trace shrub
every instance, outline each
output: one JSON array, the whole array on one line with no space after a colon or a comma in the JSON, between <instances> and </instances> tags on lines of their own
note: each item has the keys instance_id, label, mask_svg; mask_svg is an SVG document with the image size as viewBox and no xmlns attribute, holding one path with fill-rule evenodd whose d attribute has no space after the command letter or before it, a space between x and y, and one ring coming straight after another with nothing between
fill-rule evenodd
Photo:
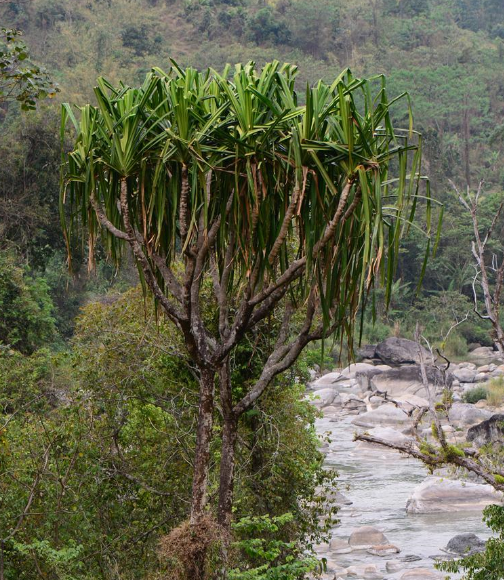
<instances>
[{"instance_id":1,"label":"shrub","mask_svg":"<svg viewBox=\"0 0 504 580\"><path fill-rule=\"evenodd\" d=\"M481 400L487 399L487 389L483 387L475 387L468 391L464 395L464 402L473 404Z\"/></svg>"},{"instance_id":2,"label":"shrub","mask_svg":"<svg viewBox=\"0 0 504 580\"><path fill-rule=\"evenodd\" d=\"M247 35L249 39L256 43L271 42L274 44L283 44L289 42L291 34L287 25L282 19L278 19L276 15L269 7L262 8L247 20Z\"/></svg>"},{"instance_id":3,"label":"shrub","mask_svg":"<svg viewBox=\"0 0 504 580\"><path fill-rule=\"evenodd\" d=\"M25 354L31 354L37 349L52 342L56 336L55 329L55 321L53 317L53 305L46 280L39 276L30 276L25 269L17 265L17 257L13 254L5 253L0 256L0 344L8 345Z\"/></svg>"},{"instance_id":4,"label":"shrub","mask_svg":"<svg viewBox=\"0 0 504 580\"><path fill-rule=\"evenodd\" d=\"M500 377L490 381L487 387L487 400L489 405L497 407L502 405L504 402L504 378Z\"/></svg>"}]
</instances>

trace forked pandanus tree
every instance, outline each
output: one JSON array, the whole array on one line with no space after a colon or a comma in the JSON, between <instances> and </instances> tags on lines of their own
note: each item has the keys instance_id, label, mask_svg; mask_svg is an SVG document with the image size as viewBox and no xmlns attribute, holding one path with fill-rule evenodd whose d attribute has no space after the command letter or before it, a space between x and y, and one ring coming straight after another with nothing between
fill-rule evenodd
<instances>
[{"instance_id":1,"label":"forked pandanus tree","mask_svg":"<svg viewBox=\"0 0 504 580\"><path fill-rule=\"evenodd\" d=\"M258 71L253 64L235 67L234 73L173 68L166 74L155 68L140 88L114 87L102 79L95 90L98 105L79 108L77 119L68 105L63 108L63 128L70 118L77 134L74 148L64 159L61 209L67 240L78 223L87 234L91 261L97 235L115 260L120 256L120 246L126 243L132 250L146 290L152 292L162 310L183 335L189 353L200 373L200 398L190 522L196 526L205 513L210 446L218 389L223 428L218 509L218 523L228 530L231 521L236 443L239 421L280 373L291 367L307 344L335 335L351 341L357 313L376 281L390 288L401 236L411 223L419 199L427 202L427 223L423 229L430 241L430 198L428 186L421 189L421 140L411 127L403 130L393 128L390 109L398 99L388 100L383 76L359 81L347 70L330 85L319 82L299 97L295 89L296 67L272 62ZM241 341L269 319L275 319L277 331L259 377L244 393L231 384L231 357ZM212 292L214 318L208 317L208 286Z\"/></svg>"}]
</instances>

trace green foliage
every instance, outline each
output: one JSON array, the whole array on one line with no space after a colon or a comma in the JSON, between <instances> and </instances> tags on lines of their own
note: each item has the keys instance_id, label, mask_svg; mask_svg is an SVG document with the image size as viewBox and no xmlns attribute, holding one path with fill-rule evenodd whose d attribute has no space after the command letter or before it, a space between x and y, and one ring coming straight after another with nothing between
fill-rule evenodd
<instances>
[{"instance_id":1,"label":"green foliage","mask_svg":"<svg viewBox=\"0 0 504 580\"><path fill-rule=\"evenodd\" d=\"M470 389L464 393L464 401L467 403L471 403L473 404L481 400L487 400L487 388L479 386L481 387L475 387Z\"/></svg>"},{"instance_id":2,"label":"green foliage","mask_svg":"<svg viewBox=\"0 0 504 580\"><path fill-rule=\"evenodd\" d=\"M152 35L150 30L147 25L139 25L141 26L130 25L123 30L121 34L123 45L128 48L132 49L137 56L143 56L154 51L156 47L156 44L161 40L157 37L152 39Z\"/></svg>"},{"instance_id":3,"label":"green foliage","mask_svg":"<svg viewBox=\"0 0 504 580\"><path fill-rule=\"evenodd\" d=\"M15 350L0 348L0 405L1 413L11 413L30 404L30 411L47 408L47 403L51 401L52 394L47 387L54 365L50 352L46 349L40 349L31 355L26 356ZM56 385L59 382L55 380L52 384Z\"/></svg>"},{"instance_id":4,"label":"green foliage","mask_svg":"<svg viewBox=\"0 0 504 580\"><path fill-rule=\"evenodd\" d=\"M437 455L436 452L436 448L432 445L426 441L425 440L420 443L419 449L423 454L428 455L434 457Z\"/></svg>"},{"instance_id":5,"label":"green foliage","mask_svg":"<svg viewBox=\"0 0 504 580\"><path fill-rule=\"evenodd\" d=\"M446 459L448 462L452 460L457 457L465 457L465 452L459 447L458 446L449 444L444 451Z\"/></svg>"},{"instance_id":6,"label":"green foliage","mask_svg":"<svg viewBox=\"0 0 504 580\"><path fill-rule=\"evenodd\" d=\"M53 305L49 293L47 283L43 278L29 275L24 268L17 266L14 255L5 252L0 254L0 343L5 347L12 347L24 353L32 353L36 348L51 343L55 337L55 322L53 316Z\"/></svg>"},{"instance_id":7,"label":"green foliage","mask_svg":"<svg viewBox=\"0 0 504 580\"><path fill-rule=\"evenodd\" d=\"M264 7L248 18L246 25L247 37L257 43L271 42L275 44L289 43L291 34L289 29L283 20L278 19L272 9L268 7Z\"/></svg>"},{"instance_id":8,"label":"green foliage","mask_svg":"<svg viewBox=\"0 0 504 580\"><path fill-rule=\"evenodd\" d=\"M13 248L31 268L42 273L55 251L62 251L65 247L58 215L55 209L58 205L60 153L59 134L59 120L54 111L40 110L35 113L14 119L1 127L0 154L2 161L0 165L0 245L2 249Z\"/></svg>"},{"instance_id":9,"label":"green foliage","mask_svg":"<svg viewBox=\"0 0 504 580\"><path fill-rule=\"evenodd\" d=\"M7 101L15 100L19 102L22 110L31 110L36 108L37 101L48 97L54 97L59 90L54 84L46 71L30 62L30 56L26 44L20 39L21 31L13 29L0 28L0 103Z\"/></svg>"},{"instance_id":10,"label":"green foliage","mask_svg":"<svg viewBox=\"0 0 504 580\"><path fill-rule=\"evenodd\" d=\"M226 294L233 300L240 296L253 268L262 281L274 280L286 272L295 259L300 260L300 282L289 286L292 299L301 304L315 287L319 291L324 327L335 322L335 330L351 339L355 315L362 295L378 281L389 295L403 222L413 218L418 199L416 190L426 180L424 199L429 217L432 203L428 182L417 170L421 160L420 138L411 128L393 129L389 108L394 101L387 101L385 79L359 80L346 70L330 86L322 82L306 90L304 107L297 104L300 98L295 88L296 66L271 62L258 71L253 63L236 65L233 76L174 67L166 74L156 68L139 88L117 87L100 78L96 93L98 105L81 107L78 121L67 104L63 109L63 121L71 120L76 133L75 148L66 157L61 198L62 217L67 238L81 227L92 251L99 233L112 258L119 261L126 227L145 232L141 243L149 256L155 247L171 266L189 244L196 243L197 230L190 223L210 223L220 216L212 250L219 273L226 269L225 256L233 243L233 274L227 281ZM127 204L133 224L125 224L117 204ZM88 212L89 204L107 213L108 227L95 211ZM428 219L425 232L429 250L432 222ZM327 216L336 216L331 230L327 231ZM398 161L397 177L391 166L392 158ZM347 205L352 207L351 218L342 211ZM155 261L151 270L162 279ZM192 194L184 199L185 183ZM203 275L209 273L209 263L204 264ZM295 215L286 208L298 205ZM66 206L72 219L64 219Z\"/></svg>"},{"instance_id":11,"label":"green foliage","mask_svg":"<svg viewBox=\"0 0 504 580\"><path fill-rule=\"evenodd\" d=\"M0 439L0 530L9 530L23 508L48 448L48 463L38 484L32 509L17 533L5 545L6 580L30 580L37 576L34 555L43 574L69 580L108 580L118 574L126 578L144 578L158 570L158 539L186 519L190 495L198 394L197 380L172 324L157 316L151 300L145 302L140 287L121 295L112 293L86 306L78 320L71 352L55 356L42 349L27 357L15 351L0 351L0 425L9 422ZM271 566L290 573L302 567L290 559L294 555L304 562L299 548L320 538L319 517L332 511L323 495L334 486L334 475L322 469L322 460L313 426L316 412L303 397L303 386L294 384L294 372L263 399L255 412L244 418L239 437L235 511L236 518L270 515L272 519L288 511L293 515L279 527L278 533L263 536L282 543L281 554ZM216 417L216 439L212 449L211 483L215 486L219 453L219 423ZM237 545L233 556L239 570L246 571L250 559ZM247 380L246 353L232 371ZM240 534L240 540L247 540L246 533Z\"/></svg>"},{"instance_id":12,"label":"green foliage","mask_svg":"<svg viewBox=\"0 0 504 580\"><path fill-rule=\"evenodd\" d=\"M230 580L299 580L306 577L306 574L317 570L318 564L316 558L305 555L303 547L298 545L294 542L287 542L278 538L278 532L293 520L292 514L287 513L272 518L268 515L256 517L244 517L233 525L233 530L237 536L242 538L233 544L233 548L241 550L247 557L248 565L243 569L233 569L228 572Z\"/></svg>"}]
</instances>

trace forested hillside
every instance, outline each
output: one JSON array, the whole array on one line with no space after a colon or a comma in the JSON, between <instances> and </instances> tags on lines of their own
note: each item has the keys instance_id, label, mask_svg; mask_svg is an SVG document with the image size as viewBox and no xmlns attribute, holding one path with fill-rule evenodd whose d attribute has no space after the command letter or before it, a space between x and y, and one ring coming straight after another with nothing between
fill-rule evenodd
<instances>
[{"instance_id":1,"label":"forested hillside","mask_svg":"<svg viewBox=\"0 0 504 580\"><path fill-rule=\"evenodd\" d=\"M475 282L474 229L470 213L455 191L480 191L477 230L490 232L486 256L493 289L498 281L497 259L502 260L504 168L504 1L491 0L0 0L0 29L20 29L26 48L16 48L19 68L30 62L46 70L27 77L28 92L17 100L1 85L7 65L0 67L0 580L172 580L175 576L171 546L159 539L184 528L191 503L201 372L183 340L180 324L155 305L133 256L126 252L115 262L109 257L117 248L110 238L96 236L99 226L89 218L93 201L83 196L80 207L61 195L62 178L86 181L69 170L68 151L79 148L75 127L61 125L62 103L95 103L98 76L114 85L141 86L152 67L225 71L226 64L279 61L298 65L296 84L300 102L325 92L325 85L309 89L319 78L330 84L348 67L357 78L370 78L369 96L386 76L386 95L377 90L385 110L393 100L387 126L409 129L409 103L421 142L413 139L397 159L390 154L391 173L416 184L409 155L422 155L414 225L387 229L388 242L379 228L371 236L377 267L369 266L369 278L395 279L391 287L371 293L362 318L354 275L342 291L345 314L353 318L336 342L313 340L286 373L275 375L263 396L242 409L235 422L236 468L232 510L234 542L230 545L209 524L207 541L221 543L234 567L225 580L298 580L321 569L308 548L322 539L332 525L335 474L325 469L315 428L316 409L306 400L304 387L313 372L345 363L354 350L344 339L346 333L358 343L377 343L391 336L412 337L418 322L425 337L449 359L460 360L473 347L494 345L496 337L489 320L474 313L474 293L484 303ZM232 402L244 400L270 359L272 350L289 336L284 321L300 325L302 310L317 292L302 294L296 309L258 315L257 325L241 335L227 368ZM216 504L227 411L225 398L215 403L208 455L208 496ZM199 289L204 321L213 333L221 330L220 308L213 299L215 266ZM310 170L294 181L296 212L301 212L306 182L317 199L312 179L320 167L310 158ZM305 235L310 245L326 224L310 205ZM245 175L256 190L268 191L256 166L246 165L246 172L235 172L236 184ZM396 270L378 271L383 253L391 265L396 241L391 232L403 232ZM90 227L85 235L62 234L75 215ZM336 279L342 278L337 244L326 256ZM371 209L381 220L379 188L396 184L377 182ZM173 234L173 244L162 257L166 261L186 246ZM0 63L12 58L5 49L10 32L0 35ZM244 263L235 267L247 279L248 246L243 244ZM182 278L185 258L173 264L175 282ZM367 97L355 90L355 108L368 106ZM190 153L181 146L179 161L184 171ZM354 169L364 182L372 163ZM184 551L183 535L171 538L181 555ZM122 218L125 213L111 202L106 208ZM219 559L213 552L204 555L209 566ZM147 258L152 261L160 246L151 245ZM128 118L126 114L112 125L111 133ZM141 214L145 243L147 213ZM247 215L254 229L260 217ZM281 251L273 244L271 263ZM354 77L344 77L353 92ZM287 120L297 115L293 102ZM368 134L370 146L379 131ZM321 296L319 309L329 308Z\"/></svg>"}]
</instances>

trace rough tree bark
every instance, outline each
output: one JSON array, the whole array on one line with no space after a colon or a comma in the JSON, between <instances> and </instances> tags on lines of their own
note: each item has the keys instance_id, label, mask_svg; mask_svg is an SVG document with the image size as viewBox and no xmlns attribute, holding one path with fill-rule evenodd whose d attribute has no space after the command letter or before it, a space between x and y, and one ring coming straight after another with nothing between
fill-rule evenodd
<instances>
[{"instance_id":1,"label":"rough tree bark","mask_svg":"<svg viewBox=\"0 0 504 580\"><path fill-rule=\"evenodd\" d=\"M200 391L198 425L197 432L194 465L190 522L194 525L198 523L204 514L205 507L207 496L207 488L208 472L210 460L210 448L212 437L214 406L215 371L208 369L202 369L200 381Z\"/></svg>"}]
</instances>

